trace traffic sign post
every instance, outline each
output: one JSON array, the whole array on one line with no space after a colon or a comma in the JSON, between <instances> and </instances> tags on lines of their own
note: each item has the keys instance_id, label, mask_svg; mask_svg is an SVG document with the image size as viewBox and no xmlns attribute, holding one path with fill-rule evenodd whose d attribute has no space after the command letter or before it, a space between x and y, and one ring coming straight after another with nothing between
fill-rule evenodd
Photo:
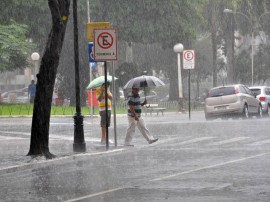
<instances>
[{"instance_id":1,"label":"traffic sign post","mask_svg":"<svg viewBox=\"0 0 270 202\"><path fill-rule=\"evenodd\" d=\"M195 54L194 50L184 50L183 53L183 69L187 69L188 71L188 81L189 97L189 121L191 117L191 112L190 95L190 70L195 68Z\"/></svg>"},{"instance_id":2,"label":"traffic sign post","mask_svg":"<svg viewBox=\"0 0 270 202\"><path fill-rule=\"evenodd\" d=\"M108 119L108 104L107 83L107 61L110 60L117 60L117 34L115 29L109 28L111 29L94 29L94 60L97 61L104 61L104 65L105 85L105 94L106 124L106 147L108 150L109 146L109 140Z\"/></svg>"},{"instance_id":3,"label":"traffic sign post","mask_svg":"<svg viewBox=\"0 0 270 202\"><path fill-rule=\"evenodd\" d=\"M183 69L194 69L195 67L195 54L194 50L184 50L183 53Z\"/></svg>"}]
</instances>

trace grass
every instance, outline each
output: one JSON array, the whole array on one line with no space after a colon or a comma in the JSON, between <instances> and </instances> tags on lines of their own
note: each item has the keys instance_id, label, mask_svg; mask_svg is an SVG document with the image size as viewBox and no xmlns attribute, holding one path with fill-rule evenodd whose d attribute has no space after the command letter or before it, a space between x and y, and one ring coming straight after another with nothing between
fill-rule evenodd
<instances>
[{"instance_id":1,"label":"grass","mask_svg":"<svg viewBox=\"0 0 270 202\"><path fill-rule=\"evenodd\" d=\"M0 104L0 116L21 116L32 115L33 113L33 105L31 104ZM52 106L51 109L51 115L74 115L76 111L76 107L74 106ZM81 107L81 113L84 115L90 115L91 113L91 108L89 107ZM126 109L122 108L118 108L116 111L116 113L122 114L126 113ZM98 107L94 107L93 112L93 114L98 114L99 110L98 111Z\"/></svg>"},{"instance_id":2,"label":"grass","mask_svg":"<svg viewBox=\"0 0 270 202\"><path fill-rule=\"evenodd\" d=\"M23 116L32 115L33 113L33 105L31 104L12 104L0 103L0 117L3 116ZM74 115L76 111L76 107L74 106L58 106L52 105L51 110L51 115ZM169 112L178 111L178 106L177 102L162 102L164 103L159 103L159 107L161 107L166 108L166 112ZM127 107L125 103L118 103L118 107L116 107L116 114L126 114L127 112ZM83 107L81 107L81 111L82 115L91 115L91 108L87 106ZM99 112L98 107L94 107L93 112L93 114L99 114ZM197 108L193 108L193 110L198 110L202 109L202 105ZM188 110L188 106L186 104L184 109Z\"/></svg>"}]
</instances>

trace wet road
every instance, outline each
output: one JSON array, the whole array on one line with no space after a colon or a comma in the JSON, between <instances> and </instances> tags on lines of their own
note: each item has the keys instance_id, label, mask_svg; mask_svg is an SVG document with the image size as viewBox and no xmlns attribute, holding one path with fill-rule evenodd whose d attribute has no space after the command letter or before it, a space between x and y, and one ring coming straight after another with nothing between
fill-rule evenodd
<instances>
[{"instance_id":1,"label":"wet road","mask_svg":"<svg viewBox=\"0 0 270 202\"><path fill-rule=\"evenodd\" d=\"M231 120L217 120L209 122L204 121L202 112L192 115L192 121L188 120L187 115L169 114L162 116L145 117L149 130L161 139L155 144L149 146L137 131L134 141L135 148L126 148L122 146L126 125L125 117L119 117L117 126L119 146L115 149L112 145L107 152L103 146L98 146L99 132L98 120L92 120L86 119L84 124L87 149L87 153L75 155L64 155L64 150L53 147L55 141L63 141L63 148L72 146L73 125L71 119L58 118L52 119L50 141L52 153L60 154L57 159L43 163L35 163L30 167L7 173L0 171L0 195L1 201L77 201L110 202L124 202L128 201L145 202L166 201L170 202L213 201L243 201L247 202L260 201L268 202L270 198L270 176L268 169L270 165L269 132L270 128L269 119ZM23 119L20 126L7 121L2 120L0 125L1 129L0 133L1 137L18 137L24 139L29 139L29 120ZM100 148L98 152L91 152L91 147ZM110 128L110 134L114 133Z\"/></svg>"}]
</instances>

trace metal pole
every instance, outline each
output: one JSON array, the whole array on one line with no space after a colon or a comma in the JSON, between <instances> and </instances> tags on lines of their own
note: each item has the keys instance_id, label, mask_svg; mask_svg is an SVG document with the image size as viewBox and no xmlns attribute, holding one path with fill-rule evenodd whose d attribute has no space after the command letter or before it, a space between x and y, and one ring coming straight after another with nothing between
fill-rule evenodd
<instances>
[{"instance_id":1,"label":"metal pole","mask_svg":"<svg viewBox=\"0 0 270 202\"><path fill-rule=\"evenodd\" d=\"M180 109L178 110L182 112L183 110L183 99L182 84L181 69L181 59L180 55L181 57L180 53L177 53L178 59L178 82L179 98L179 107Z\"/></svg>"},{"instance_id":2,"label":"metal pole","mask_svg":"<svg viewBox=\"0 0 270 202\"><path fill-rule=\"evenodd\" d=\"M109 147L109 139L108 124L108 96L107 89L108 91L107 82L107 63L105 60L104 64L104 68L105 80L105 104L106 120L106 149L110 148Z\"/></svg>"},{"instance_id":3,"label":"metal pole","mask_svg":"<svg viewBox=\"0 0 270 202\"><path fill-rule=\"evenodd\" d=\"M113 81L112 79L113 89L113 105L114 121L114 139L115 147L117 147L117 136L116 121L116 99L115 99L116 97L115 88L116 90L115 85L115 75L114 64L114 60L112 63L112 73L113 71L112 75Z\"/></svg>"},{"instance_id":4,"label":"metal pole","mask_svg":"<svg viewBox=\"0 0 270 202\"><path fill-rule=\"evenodd\" d=\"M90 104L89 102L90 106L91 111L90 109L91 116L91 120L94 120L92 119L93 117L93 98L92 94L93 90L91 88L90 90ZM91 62L89 62L90 72L90 83L92 80L92 71Z\"/></svg>"},{"instance_id":5,"label":"metal pole","mask_svg":"<svg viewBox=\"0 0 270 202\"><path fill-rule=\"evenodd\" d=\"M189 88L188 86L189 90L189 121L191 117L191 108L190 104L191 106L190 101L190 68L188 71L189 75L188 80L188 84Z\"/></svg>"},{"instance_id":6,"label":"metal pole","mask_svg":"<svg viewBox=\"0 0 270 202\"><path fill-rule=\"evenodd\" d=\"M251 57L252 61L252 87L254 83L254 77L253 79L254 73L254 31L252 27L252 37L251 46L252 54L251 52L252 56L251 54L252 59Z\"/></svg>"},{"instance_id":7,"label":"metal pole","mask_svg":"<svg viewBox=\"0 0 270 202\"><path fill-rule=\"evenodd\" d=\"M77 0L73 0L73 9L74 29L74 46L75 74L75 80L76 100L76 114L73 116L74 120L74 136L73 151L76 152L85 152L86 150L86 146L84 138L83 122L83 118L85 118L81 115L80 98L80 92L79 65L79 55L78 36L78 32L77 13Z\"/></svg>"},{"instance_id":8,"label":"metal pole","mask_svg":"<svg viewBox=\"0 0 270 202\"><path fill-rule=\"evenodd\" d=\"M91 89L90 89L90 106L91 120L93 120L93 107L94 109L93 102L92 94L93 90ZM89 0L87 0L87 18L89 24L90 22L90 11ZM90 74L90 83L92 80L92 71L91 62L89 62Z\"/></svg>"},{"instance_id":9,"label":"metal pole","mask_svg":"<svg viewBox=\"0 0 270 202\"><path fill-rule=\"evenodd\" d=\"M89 0L87 0L87 10L88 22L90 22L90 11Z\"/></svg>"}]
</instances>

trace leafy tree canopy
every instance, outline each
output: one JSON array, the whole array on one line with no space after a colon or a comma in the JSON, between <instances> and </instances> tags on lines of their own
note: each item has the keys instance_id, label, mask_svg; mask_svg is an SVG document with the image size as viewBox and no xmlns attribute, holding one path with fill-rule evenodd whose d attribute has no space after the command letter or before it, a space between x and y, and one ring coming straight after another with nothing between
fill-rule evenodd
<instances>
[{"instance_id":1,"label":"leafy tree canopy","mask_svg":"<svg viewBox=\"0 0 270 202\"><path fill-rule=\"evenodd\" d=\"M27 54L33 46L33 45L26 40L26 34L29 28L25 25L15 23L17 22L11 21L13 22L9 25L0 25L0 71L4 71L7 70L11 71L15 69L22 68L26 67L27 63Z\"/></svg>"},{"instance_id":2,"label":"leafy tree canopy","mask_svg":"<svg viewBox=\"0 0 270 202\"><path fill-rule=\"evenodd\" d=\"M110 1L102 0L98 2L92 0L92 5L94 6L91 13L95 21L110 21L118 29L119 37L120 39L128 42L151 43L162 43L163 47L171 47L181 40L188 44L190 39L195 38L197 26L202 19L200 14L196 9L201 7L197 5L205 1L196 1L196 2L185 0L167 0L166 2L158 0L140 0L136 1L132 0L112 0Z\"/></svg>"}]
</instances>

